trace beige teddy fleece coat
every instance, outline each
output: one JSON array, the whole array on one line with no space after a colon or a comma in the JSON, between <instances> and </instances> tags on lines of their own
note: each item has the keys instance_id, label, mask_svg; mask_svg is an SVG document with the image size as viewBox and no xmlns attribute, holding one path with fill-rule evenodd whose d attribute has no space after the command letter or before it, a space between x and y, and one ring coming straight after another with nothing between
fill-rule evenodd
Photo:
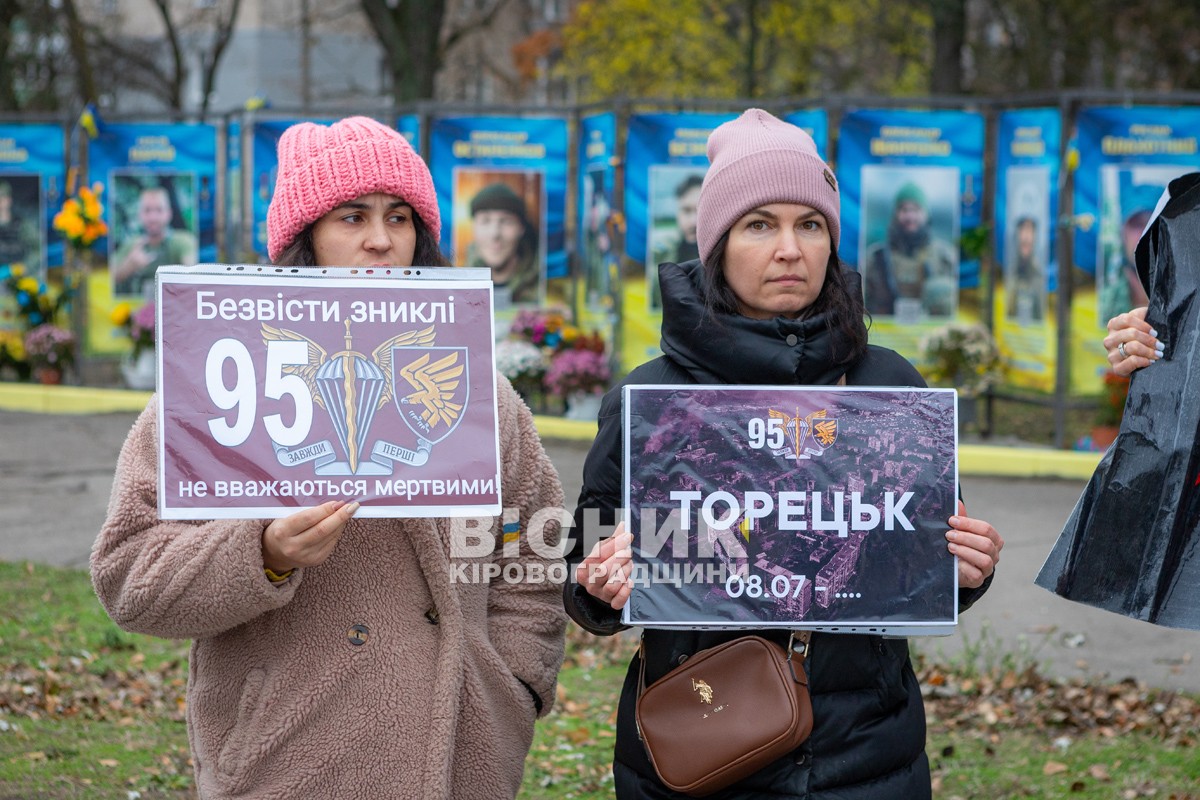
<instances>
[{"instance_id":1,"label":"beige teddy fleece coat","mask_svg":"<svg viewBox=\"0 0 1200 800\"><path fill-rule=\"evenodd\" d=\"M156 494L156 417L153 400L136 422L120 453L108 514L90 558L96 594L116 623L127 630L168 638L192 638L187 699L188 728L200 797L209 798L511 798L517 794L535 722L535 691L546 714L553 703L565 629L561 583L464 582L453 577L448 519L352 520L327 562L295 573L284 585L272 585L264 575L260 544L264 521L159 521ZM497 376L503 507L520 509L521 543L517 557L504 557L500 517L490 527L497 548L473 562L562 564L528 547L526 527L537 510L562 507L562 485L537 436L530 413L506 381ZM558 529L546 532L546 541L557 544Z\"/></svg>"}]
</instances>

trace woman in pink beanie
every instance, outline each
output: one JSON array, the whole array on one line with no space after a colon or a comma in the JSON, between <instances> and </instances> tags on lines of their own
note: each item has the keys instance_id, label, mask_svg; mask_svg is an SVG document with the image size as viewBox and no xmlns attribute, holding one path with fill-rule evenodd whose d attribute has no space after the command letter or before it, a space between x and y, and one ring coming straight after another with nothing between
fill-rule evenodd
<instances>
[{"instance_id":1,"label":"woman in pink beanie","mask_svg":"<svg viewBox=\"0 0 1200 800\"><path fill-rule=\"evenodd\" d=\"M756 108L714 130L706 147L711 164L698 203L699 260L660 266L663 356L637 368L603 399L598 434L586 460L575 522L582 534L567 558L576 579L564 587L565 607L577 624L600 636L621 631L620 610L629 598L632 535L616 524L622 501L622 390L624 385L732 384L779 385L924 386L921 375L896 352L868 344L859 276L836 257L840 233L838 184L807 133ZM712 796L723 798L801 798L808 800L915 800L931 797L922 697L904 640L870 635L814 633L806 661L814 721L811 734L799 748ZM640 655L631 663L619 702L614 769L617 798L681 798L662 782L640 739L634 720L642 658L648 686L696 653L751 633L786 644L789 632L777 629L756 631L644 630ZM960 515L948 519L948 549L959 557L959 609L966 609L988 589L1003 541L990 523L966 517L960 502ZM583 526L598 515L607 537L595 543L597 534Z\"/></svg>"},{"instance_id":2,"label":"woman in pink beanie","mask_svg":"<svg viewBox=\"0 0 1200 800\"><path fill-rule=\"evenodd\" d=\"M439 250L440 218L436 192L426 164L401 134L367 117L350 117L328 126L304 122L286 128L278 143L278 170L276 184L267 217L268 254L274 264L293 266L445 266L448 262ZM337 242L337 248L320 262L313 233L324 242ZM358 226L359 237L350 236L350 226L342 225L334 235L335 221L349 218ZM372 231L374 217L384 224Z\"/></svg>"},{"instance_id":3,"label":"woman in pink beanie","mask_svg":"<svg viewBox=\"0 0 1200 800\"><path fill-rule=\"evenodd\" d=\"M562 558L520 533L536 513L563 506L561 482L538 437L530 412L502 375L496 377L503 517L476 519L355 519L358 503L331 502L276 520L163 521L157 517L156 403L152 400L123 445L107 517L90 557L94 589L111 617L126 630L192 641L187 698L188 729L199 796L205 800L230 798L513 798L518 793L536 719L551 710L563 653ZM427 166L400 134L370 119L355 117L326 126L303 123L287 128L279 142L279 180L268 214L269 254L279 264L326 267L445 265L437 246L440 224L436 196ZM453 579L463 556L450 550L464 539L497 543L466 575L498 573L494 580ZM503 580L515 563L528 582ZM557 545L557 526L549 525L544 540Z\"/></svg>"}]
</instances>

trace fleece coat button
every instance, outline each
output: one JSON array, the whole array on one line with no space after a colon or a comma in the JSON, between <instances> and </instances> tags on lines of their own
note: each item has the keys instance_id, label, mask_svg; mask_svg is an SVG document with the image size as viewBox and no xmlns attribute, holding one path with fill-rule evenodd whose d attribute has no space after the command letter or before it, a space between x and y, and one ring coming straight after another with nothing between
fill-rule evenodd
<instances>
[{"instance_id":1,"label":"fleece coat button","mask_svg":"<svg viewBox=\"0 0 1200 800\"><path fill-rule=\"evenodd\" d=\"M786 344L789 346L795 346L799 341L798 337L794 334L789 334L786 338Z\"/></svg>"},{"instance_id":2,"label":"fleece coat button","mask_svg":"<svg viewBox=\"0 0 1200 800\"><path fill-rule=\"evenodd\" d=\"M432 607L426 611L424 616L427 622L432 625L438 625L440 621L440 617L439 613L435 607Z\"/></svg>"},{"instance_id":3,"label":"fleece coat button","mask_svg":"<svg viewBox=\"0 0 1200 800\"><path fill-rule=\"evenodd\" d=\"M360 646L366 643L369 638L370 632L367 626L360 624L355 624L347 631L347 638L351 645L356 646Z\"/></svg>"}]
</instances>

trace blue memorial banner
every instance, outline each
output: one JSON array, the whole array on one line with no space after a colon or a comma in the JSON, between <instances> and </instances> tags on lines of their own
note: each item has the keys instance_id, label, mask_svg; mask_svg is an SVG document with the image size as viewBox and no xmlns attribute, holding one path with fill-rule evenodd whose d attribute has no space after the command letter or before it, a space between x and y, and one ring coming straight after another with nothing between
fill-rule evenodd
<instances>
[{"instance_id":1,"label":"blue memorial banner","mask_svg":"<svg viewBox=\"0 0 1200 800\"><path fill-rule=\"evenodd\" d=\"M565 237L568 149L567 121L559 117L464 117L436 119L431 125L429 162L442 213L442 247L458 266L486 267L492 272L497 312L519 305L566 304L569 275Z\"/></svg>"},{"instance_id":2,"label":"blue memorial banner","mask_svg":"<svg viewBox=\"0 0 1200 800\"><path fill-rule=\"evenodd\" d=\"M39 124L0 124L0 266L20 264L34 277L44 277L47 266L62 264L64 253L63 241L51 224L65 197L64 176L65 147L63 130L59 125Z\"/></svg>"},{"instance_id":3,"label":"blue memorial banner","mask_svg":"<svg viewBox=\"0 0 1200 800\"><path fill-rule=\"evenodd\" d=\"M228 262L238 262L244 260L245 231L244 220L244 188L242 122L234 118L227 121L225 129L224 151L225 155L224 207L224 236L221 245L224 251L223 261Z\"/></svg>"},{"instance_id":4,"label":"blue memorial banner","mask_svg":"<svg viewBox=\"0 0 1200 800\"><path fill-rule=\"evenodd\" d=\"M680 204L680 197L691 192L690 187L703 178L709 164L706 152L707 139L712 130L736 116L732 114L638 114L629 119L626 152L625 207L628 226L626 253L633 260L647 265L647 270L657 266L656 258L675 260L683 256L695 259L694 204L690 199ZM686 205L688 219L681 225L677 220L677 210Z\"/></svg>"},{"instance_id":5,"label":"blue memorial banner","mask_svg":"<svg viewBox=\"0 0 1200 800\"><path fill-rule=\"evenodd\" d=\"M1082 272L1074 283L1072 298L1071 390L1079 394L1093 394L1102 390L1101 377L1110 369L1100 335L1110 317L1147 303L1146 291L1141 285L1132 261L1134 249L1164 188L1173 178L1200 168L1197 133L1200 129L1200 108L1168 107L1095 107L1082 109L1078 115L1076 145L1080 162L1075 174L1074 212L1075 218L1074 263Z\"/></svg>"},{"instance_id":6,"label":"blue memorial banner","mask_svg":"<svg viewBox=\"0 0 1200 800\"><path fill-rule=\"evenodd\" d=\"M250 159L251 181L249 202L252 213L252 247L263 262L268 259L266 223L268 208L275 184L278 162L277 149L279 139L287 128L300 120L262 120L251 123ZM330 119L319 124L331 124Z\"/></svg>"},{"instance_id":7,"label":"blue memorial banner","mask_svg":"<svg viewBox=\"0 0 1200 800\"><path fill-rule=\"evenodd\" d=\"M782 119L804 130L812 136L817 147L819 153L824 160L829 161L828 116L824 109L807 109L797 111L781 116Z\"/></svg>"},{"instance_id":8,"label":"blue memorial banner","mask_svg":"<svg viewBox=\"0 0 1200 800\"><path fill-rule=\"evenodd\" d=\"M395 124L396 129L405 137L419 154L421 150L420 135L420 119L419 115L413 114L405 114L398 117Z\"/></svg>"},{"instance_id":9,"label":"blue memorial banner","mask_svg":"<svg viewBox=\"0 0 1200 800\"><path fill-rule=\"evenodd\" d=\"M994 205L994 243L998 273L995 283L993 315L996 338L1008 364L1007 380L1011 385L1048 392L1055 390L1056 327L1054 295L1057 285L1056 230L1059 168L1062 137L1060 112L1055 107L1006 111L999 116L996 161L996 201Z\"/></svg>"},{"instance_id":10,"label":"blue memorial banner","mask_svg":"<svg viewBox=\"0 0 1200 800\"><path fill-rule=\"evenodd\" d=\"M1200 167L1200 152L1197 148L1197 132L1200 128L1200 109L1172 107L1109 107L1082 109L1077 120L1079 164L1075 179L1074 211L1077 222L1074 246L1075 264L1095 277L1102 321L1129 308L1125 286L1118 290L1124 268L1126 233L1135 245L1162 191L1171 179Z\"/></svg>"},{"instance_id":11,"label":"blue memorial banner","mask_svg":"<svg viewBox=\"0 0 1200 800\"><path fill-rule=\"evenodd\" d=\"M980 315L978 291L980 284L978 260L961 258L960 240L981 226L984 120L978 113L958 111L853 110L844 116L840 125L838 171L842 192L842 233L839 254L862 273L865 304L875 321L872 339L915 359L921 333L957 318L977 319Z\"/></svg>"},{"instance_id":12,"label":"blue memorial banner","mask_svg":"<svg viewBox=\"0 0 1200 800\"><path fill-rule=\"evenodd\" d=\"M737 115L733 114L636 114L629 119L626 145L624 199L627 226L625 250L637 272L623 276L622 363L626 371L658 355L661 306L656 265L666 261L684 261L697 258L696 213L700 187L709 164L706 151L707 139L712 130Z\"/></svg>"},{"instance_id":13,"label":"blue memorial banner","mask_svg":"<svg viewBox=\"0 0 1200 800\"><path fill-rule=\"evenodd\" d=\"M580 122L578 187L578 206L579 211L577 248L581 270L582 304L588 309L611 310L615 304L614 294L619 286L619 255L616 251L617 236L613 226L619 224L613 198L615 179L614 161L616 152L616 117L612 112L583 117Z\"/></svg>"},{"instance_id":14,"label":"blue memorial banner","mask_svg":"<svg viewBox=\"0 0 1200 800\"><path fill-rule=\"evenodd\" d=\"M946 522L956 510L956 436L955 391L946 389L840 389L829 387L627 387L624 391L624 522L633 535L632 589L622 622L647 627L760 627L778 625L854 632L943 634L952 632L957 610L957 566L945 543Z\"/></svg>"},{"instance_id":15,"label":"blue memorial banner","mask_svg":"<svg viewBox=\"0 0 1200 800\"><path fill-rule=\"evenodd\" d=\"M118 300L136 306L153 299L155 270L164 265L186 265L216 260L217 134L215 126L204 124L109 123L100 128L98 136L88 141L88 169L91 181L103 182L108 236L96 243L107 258L108 271L94 270L88 275L88 349L94 352L124 352L131 346L127 336L111 321L111 313Z\"/></svg>"}]
</instances>

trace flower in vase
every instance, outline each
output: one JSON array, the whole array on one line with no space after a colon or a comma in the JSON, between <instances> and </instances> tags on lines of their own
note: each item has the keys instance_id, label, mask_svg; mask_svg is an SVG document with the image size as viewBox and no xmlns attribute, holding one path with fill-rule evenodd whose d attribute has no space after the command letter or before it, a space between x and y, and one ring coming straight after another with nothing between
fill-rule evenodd
<instances>
[{"instance_id":1,"label":"flower in vase","mask_svg":"<svg viewBox=\"0 0 1200 800\"><path fill-rule=\"evenodd\" d=\"M561 350L551 359L550 366L545 377L545 385L552 394L565 398L575 394L600 394L606 389L611 378L611 372L606 356L591 349L572 349Z\"/></svg>"},{"instance_id":2,"label":"flower in vase","mask_svg":"<svg viewBox=\"0 0 1200 800\"><path fill-rule=\"evenodd\" d=\"M145 349L153 350L156 343L156 307L154 302L150 301L133 310L128 302L119 303L112 311L110 318L114 326L124 329L132 344L132 358L136 359Z\"/></svg>"}]
</instances>

